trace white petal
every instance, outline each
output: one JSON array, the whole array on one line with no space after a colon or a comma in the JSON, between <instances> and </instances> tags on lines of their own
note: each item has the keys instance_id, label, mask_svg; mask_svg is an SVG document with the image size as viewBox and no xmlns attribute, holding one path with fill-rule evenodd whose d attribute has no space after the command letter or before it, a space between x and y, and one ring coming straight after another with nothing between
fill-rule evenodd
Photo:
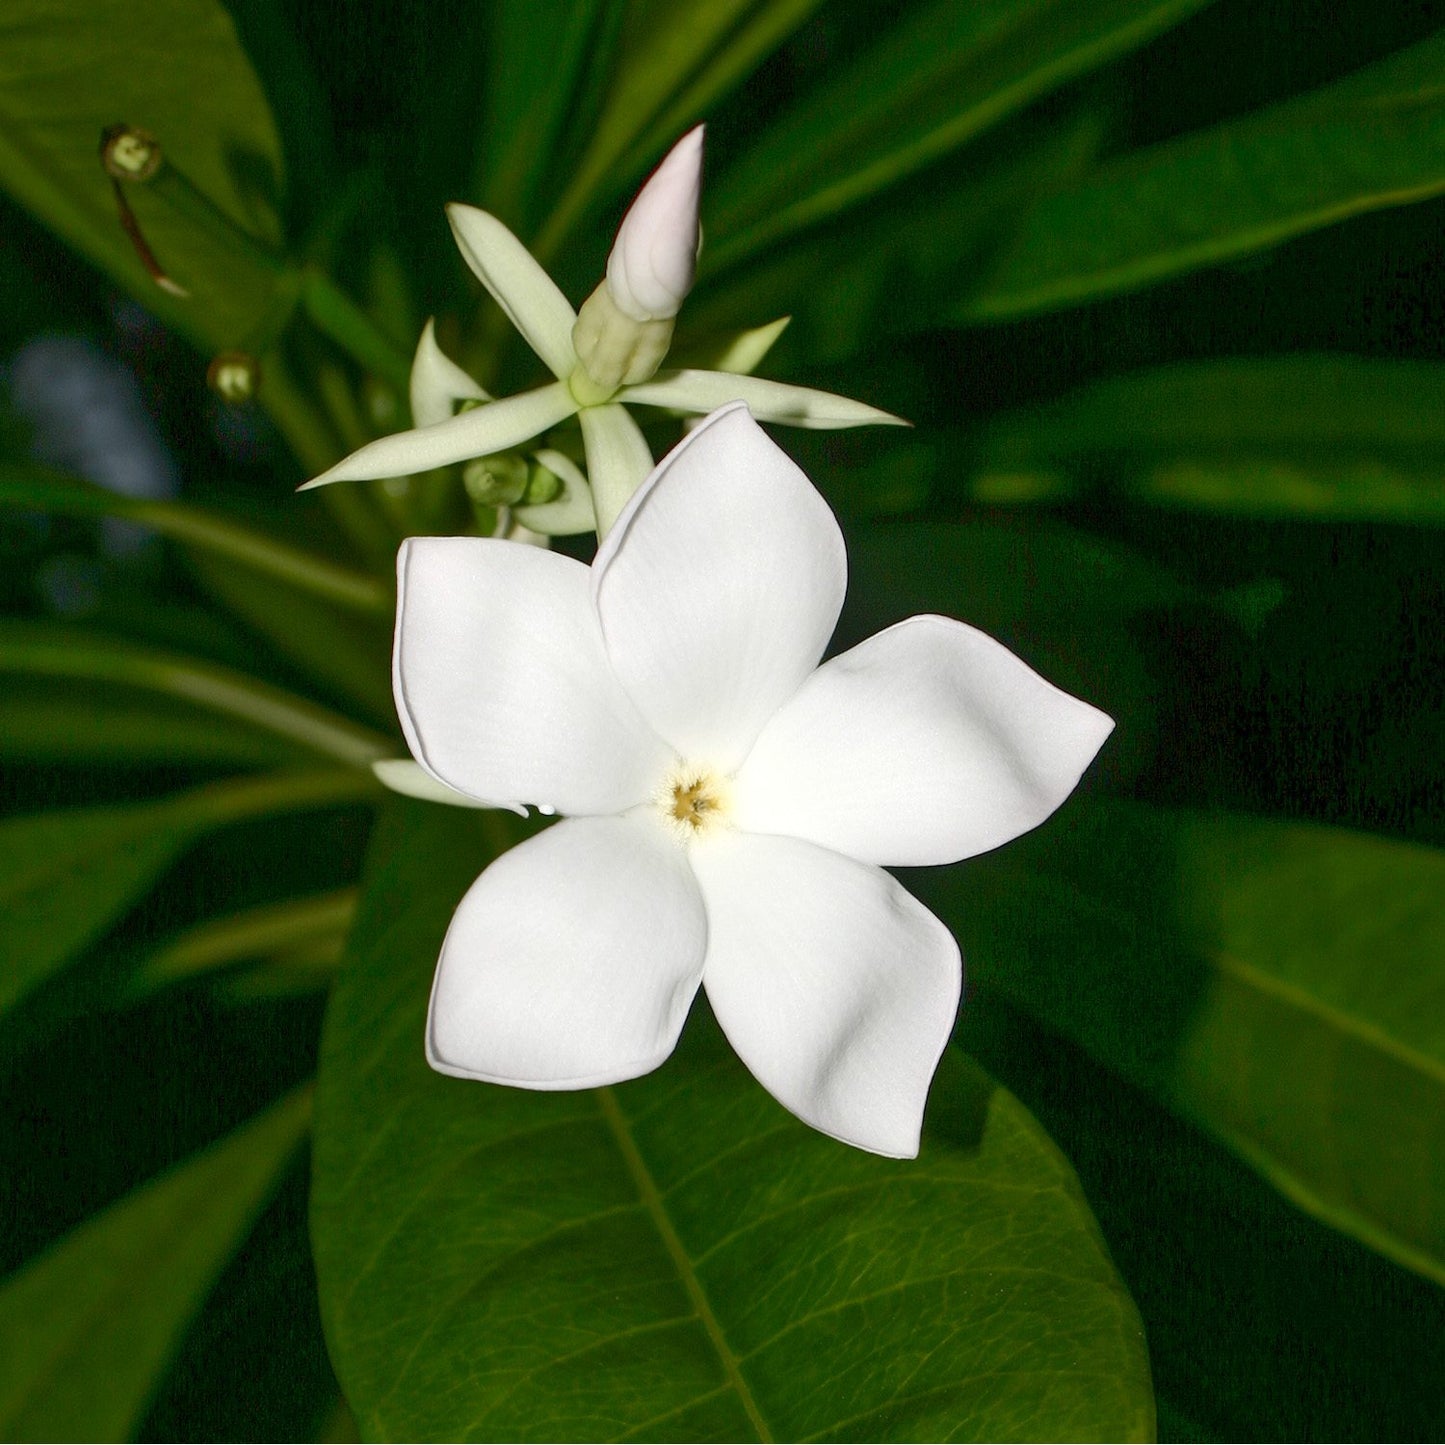
<instances>
[{"instance_id":1,"label":"white petal","mask_svg":"<svg viewBox=\"0 0 1445 1445\"><path fill-rule=\"evenodd\" d=\"M422 332L414 358L410 378L410 403L414 427L424 428L448 419L453 415L454 403L459 400L489 400L488 394L477 382L442 351L435 338L433 319L429 318Z\"/></svg>"},{"instance_id":2,"label":"white petal","mask_svg":"<svg viewBox=\"0 0 1445 1445\"><path fill-rule=\"evenodd\" d=\"M297 490L303 491L344 480L359 480L410 475L464 460L508 450L539 435L577 410L577 404L564 384L556 382L533 391L497 400L434 424L379 439L363 447Z\"/></svg>"},{"instance_id":3,"label":"white petal","mask_svg":"<svg viewBox=\"0 0 1445 1445\"><path fill-rule=\"evenodd\" d=\"M610 532L592 567L606 643L618 676L648 721L686 759L728 773L743 760L762 726L816 665L836 621L845 590L846 560L841 532L827 505L799 468L765 435L741 405L714 413L663 460Z\"/></svg>"},{"instance_id":4,"label":"white petal","mask_svg":"<svg viewBox=\"0 0 1445 1445\"><path fill-rule=\"evenodd\" d=\"M999 643L973 628L943 617L917 616L898 624L823 665L770 721L737 777L734 818L744 830L801 836L862 860L901 866L947 863L990 850L1038 825L1064 801L1114 726L1105 714L1054 687Z\"/></svg>"},{"instance_id":5,"label":"white petal","mask_svg":"<svg viewBox=\"0 0 1445 1445\"><path fill-rule=\"evenodd\" d=\"M636 322L674 318L693 283L700 240L698 213L700 197L704 126L698 125L677 142L639 192L621 225L607 263L606 284L616 306Z\"/></svg>"},{"instance_id":6,"label":"white petal","mask_svg":"<svg viewBox=\"0 0 1445 1445\"><path fill-rule=\"evenodd\" d=\"M671 1054L700 980L707 927L698 888L682 851L651 818L567 819L503 855L484 872L460 903L446 936L433 990L427 1033L427 1060L442 1073L538 1089L585 1088L646 1074Z\"/></svg>"},{"instance_id":7,"label":"white petal","mask_svg":"<svg viewBox=\"0 0 1445 1445\"><path fill-rule=\"evenodd\" d=\"M628 404L646 404L693 412L706 412L732 401L744 401L758 420L816 429L836 429L872 424L909 426L902 418L857 401L822 391L724 371L682 370L663 374L650 381L625 388L621 398Z\"/></svg>"},{"instance_id":8,"label":"white petal","mask_svg":"<svg viewBox=\"0 0 1445 1445\"><path fill-rule=\"evenodd\" d=\"M599 533L604 538L624 507L646 480L653 469L651 453L638 426L623 407L614 403L586 408L579 414Z\"/></svg>"},{"instance_id":9,"label":"white petal","mask_svg":"<svg viewBox=\"0 0 1445 1445\"><path fill-rule=\"evenodd\" d=\"M944 925L883 871L797 839L721 832L692 848L690 856L706 903L708 930L705 988L720 1025L749 1069L779 1101L813 1127L850 1144L895 1158L916 1156L928 1086L954 1022L962 985L960 950Z\"/></svg>"},{"instance_id":10,"label":"white petal","mask_svg":"<svg viewBox=\"0 0 1445 1445\"><path fill-rule=\"evenodd\" d=\"M560 479L564 490L550 502L514 507L514 515L521 524L545 536L567 536L595 530L596 521L590 485L581 470L564 454L545 448L535 454L537 461Z\"/></svg>"},{"instance_id":11,"label":"white petal","mask_svg":"<svg viewBox=\"0 0 1445 1445\"><path fill-rule=\"evenodd\" d=\"M398 710L411 752L428 771L450 786L477 798L548 805L566 813L615 813L649 798L672 755L645 725L611 673L589 592L588 569L574 560L545 550L492 538L410 538L399 551L394 685Z\"/></svg>"},{"instance_id":12,"label":"white petal","mask_svg":"<svg viewBox=\"0 0 1445 1445\"><path fill-rule=\"evenodd\" d=\"M564 381L577 365L571 335L577 317L569 302L539 263L504 224L488 213L467 205L453 204L446 209L455 239L465 261L554 376Z\"/></svg>"},{"instance_id":13,"label":"white petal","mask_svg":"<svg viewBox=\"0 0 1445 1445\"><path fill-rule=\"evenodd\" d=\"M412 758L398 759L375 760L371 765L373 773L385 787L401 795L451 806L476 809L493 808L507 808L525 816L525 808L509 802L491 802L462 793L435 778Z\"/></svg>"}]
</instances>

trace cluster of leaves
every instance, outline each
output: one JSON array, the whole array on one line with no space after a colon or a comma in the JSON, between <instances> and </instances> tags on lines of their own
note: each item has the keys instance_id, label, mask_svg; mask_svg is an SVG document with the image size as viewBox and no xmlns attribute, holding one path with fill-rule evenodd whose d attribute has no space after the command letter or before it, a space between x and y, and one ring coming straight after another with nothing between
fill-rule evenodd
<instances>
[{"instance_id":1,"label":"cluster of leaves","mask_svg":"<svg viewBox=\"0 0 1445 1445\"><path fill-rule=\"evenodd\" d=\"M0 1432L13 1439L361 1433L379 1438L1147 1438L1156 1425L1175 1438L1439 1436L1442 1407L1420 1390L1445 1311L1445 948L1438 535L1445 508L1445 381L1425 291L1440 214L1445 182L1445 38L1407 11L1199 0L924 0L827 6L815 0L557 0L541 24L534 3L283 8L273 0L11 1L0 16L0 257L6 346L48 325L101 327L126 296L163 321L140 360L167 388L187 500L127 500L39 466L0 428L0 500L12 562L0 638L7 815L0 823L0 1022L10 1219L0 1291ZM677 348L703 357L747 326L794 316L769 366L913 417L915 433L786 438L849 529L853 634L925 609L977 623L1120 721L1099 778L1047 828L996 857L908 881L962 938L970 992L915 1165L875 1160L808 1133L748 1080L703 1016L665 1070L615 1090L543 1096L455 1083L427 1071L419 1042L429 977L451 907L488 859L534 825L382 797L368 764L403 751L388 702L390 564L399 537L469 524L456 477L289 492L356 444L404 423L406 350L431 311L485 383L531 380L451 258L440 205L461 197L501 215L580 299L596 280L623 198L682 128L710 119L703 264ZM164 538L162 554L107 576L87 618L57 620L33 583L55 537L83 547L96 517L129 518ZM119 120L159 137L167 167L122 196L183 298L158 288L121 224L96 139ZM260 359L260 398L239 416L260 460L226 462L195 421L219 412L193 379L227 349ZM303 1242L307 1184L319 1307Z\"/></svg>"}]
</instances>

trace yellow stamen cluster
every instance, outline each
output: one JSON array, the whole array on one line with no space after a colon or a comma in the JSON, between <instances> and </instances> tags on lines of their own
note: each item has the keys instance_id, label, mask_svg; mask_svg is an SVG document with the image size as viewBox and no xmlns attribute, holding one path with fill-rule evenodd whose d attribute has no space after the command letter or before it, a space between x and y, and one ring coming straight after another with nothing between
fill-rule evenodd
<instances>
[{"instance_id":1,"label":"yellow stamen cluster","mask_svg":"<svg viewBox=\"0 0 1445 1445\"><path fill-rule=\"evenodd\" d=\"M730 790L727 779L707 769L680 765L670 773L654 796L654 802L681 842L687 842L706 830L725 824L730 807Z\"/></svg>"}]
</instances>

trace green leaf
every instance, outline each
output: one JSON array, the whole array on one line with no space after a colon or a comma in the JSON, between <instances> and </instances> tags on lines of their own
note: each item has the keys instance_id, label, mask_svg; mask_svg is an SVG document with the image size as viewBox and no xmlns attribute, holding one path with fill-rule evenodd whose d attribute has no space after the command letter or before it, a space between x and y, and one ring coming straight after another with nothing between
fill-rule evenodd
<instances>
[{"instance_id":1,"label":"green leaf","mask_svg":"<svg viewBox=\"0 0 1445 1445\"><path fill-rule=\"evenodd\" d=\"M373 795L370 773L329 771L264 777L208 785L153 803L68 809L0 820L0 1013L5 1012L99 937L150 888L172 861L201 833L242 819L348 802Z\"/></svg>"},{"instance_id":2,"label":"green leaf","mask_svg":"<svg viewBox=\"0 0 1445 1445\"><path fill-rule=\"evenodd\" d=\"M992 857L924 881L919 890L960 921L975 980L993 987L1204 1127L1244 1157L1297 1204L1402 1264L1445 1284L1445 964L1445 856L1431 849L1326 827L1233 815L1159 811L1139 804L1076 803L1043 831Z\"/></svg>"},{"instance_id":3,"label":"green leaf","mask_svg":"<svg viewBox=\"0 0 1445 1445\"><path fill-rule=\"evenodd\" d=\"M1103 380L1052 403L1001 417L982 437L973 489L987 492L1009 476L1104 477L1110 489L1164 503L1231 515L1296 517L1325 521L1373 520L1433 524L1445 523L1445 367L1437 363L1316 354L1176 364Z\"/></svg>"},{"instance_id":4,"label":"green leaf","mask_svg":"<svg viewBox=\"0 0 1445 1445\"><path fill-rule=\"evenodd\" d=\"M390 622L395 606L394 590L374 577L342 567L325 558L282 543L260 531L207 509L189 504L128 497L34 466L0 464L0 506L45 511L76 517L116 516L139 522L182 544L229 559L252 571L313 594L343 608Z\"/></svg>"},{"instance_id":5,"label":"green leaf","mask_svg":"<svg viewBox=\"0 0 1445 1445\"><path fill-rule=\"evenodd\" d=\"M917 185L899 186L839 215L831 225L790 237L719 275L714 261L728 247L728 235L712 222L709 196L704 196L710 239L700 258L700 284L680 318L691 334L728 332L770 314L787 313L793 317L783 349L799 363L826 364L875 351L881 338L935 330L949 301L976 289L1001 244L1039 197L1092 165L1103 137L1102 117L1091 108L1080 108L1045 125L1022 118L1004 134L945 160ZM814 379L800 371L797 380Z\"/></svg>"},{"instance_id":6,"label":"green leaf","mask_svg":"<svg viewBox=\"0 0 1445 1445\"><path fill-rule=\"evenodd\" d=\"M317 956L332 958L346 937L356 909L356 889L350 888L329 893L289 899L209 920L182 933L152 954L132 976L131 990L136 995L240 963L260 959L273 959L282 967L293 963L310 965Z\"/></svg>"},{"instance_id":7,"label":"green leaf","mask_svg":"<svg viewBox=\"0 0 1445 1445\"><path fill-rule=\"evenodd\" d=\"M0 622L0 672L93 683L113 683L127 689L144 689L240 721L305 747L309 751L362 768L397 751L388 739L304 699L256 679L197 658L164 652L113 637L48 623ZM284 598L271 603L278 610Z\"/></svg>"},{"instance_id":8,"label":"green leaf","mask_svg":"<svg viewBox=\"0 0 1445 1445\"><path fill-rule=\"evenodd\" d=\"M569 123L569 113L588 77L588 67L601 40L621 15L617 0L569 0L550 9L546 24L540 24L532 0L502 0L492 8L490 43L487 50L487 84L481 89L480 102L484 113L471 190L480 205L503 220L516 234L527 234L540 183Z\"/></svg>"},{"instance_id":9,"label":"green leaf","mask_svg":"<svg viewBox=\"0 0 1445 1445\"><path fill-rule=\"evenodd\" d=\"M921 611L945 611L989 631L1067 626L1072 635L1082 613L1098 619L1131 615L1145 610L1218 603L1218 596L1194 585L1149 558L1121 544L1094 538L1061 523L1020 522L890 523L859 530L849 545L850 587L866 599L874 615L886 606L889 622Z\"/></svg>"},{"instance_id":10,"label":"green leaf","mask_svg":"<svg viewBox=\"0 0 1445 1445\"><path fill-rule=\"evenodd\" d=\"M303 763L313 756L307 748L241 723L112 685L40 681L32 678L0 697L0 757L34 763L103 763L127 765L161 764L169 767L201 764L256 767Z\"/></svg>"},{"instance_id":11,"label":"green leaf","mask_svg":"<svg viewBox=\"0 0 1445 1445\"><path fill-rule=\"evenodd\" d=\"M997 320L1058 308L1144 286L1179 273L1254 252L1357 214L1429 198L1445 190L1445 92L1439 81L1445 62L1445 35L1438 35L1327 87L1215 127L1123 157L1038 202L986 287L955 310L959 321Z\"/></svg>"},{"instance_id":12,"label":"green leaf","mask_svg":"<svg viewBox=\"0 0 1445 1445\"><path fill-rule=\"evenodd\" d=\"M361 616L211 552L193 551L188 565L206 590L300 669L303 675L360 707L373 721L391 724L395 717L390 678L391 629L389 619ZM370 729L357 729L374 737Z\"/></svg>"},{"instance_id":13,"label":"green leaf","mask_svg":"<svg viewBox=\"0 0 1445 1445\"><path fill-rule=\"evenodd\" d=\"M1209 0L1099 0L1084 6L1069 0L994 0L968 5L940 0L882 31L880 39L810 92L710 188L707 204L708 229L721 240L707 264L720 268L735 264L797 230L824 222L922 170L1051 90L1141 44L1206 4Z\"/></svg>"},{"instance_id":14,"label":"green leaf","mask_svg":"<svg viewBox=\"0 0 1445 1445\"><path fill-rule=\"evenodd\" d=\"M82 6L58 5L51 0L10 0L0 15L0 185L127 290L207 351L245 344L272 304L279 264L269 253L279 242L277 213L282 183L281 149L271 113L224 7L213 0L159 0L139 6L120 0L95 0ZM98 159L101 131L119 121L142 128L158 138L176 181L178 170L222 221L206 226L158 194L165 168L152 184L126 184L126 198L162 267L191 294L187 301L156 287L121 227L115 195Z\"/></svg>"},{"instance_id":15,"label":"green leaf","mask_svg":"<svg viewBox=\"0 0 1445 1445\"><path fill-rule=\"evenodd\" d=\"M380 821L351 948L327 1016L318 1099L313 1227L328 1342L345 1391L367 1438L694 1439L1146 1438L1153 1424L1146 1362L1137 1319L1114 1274L1068 1166L1017 1103L960 1054L950 1052L939 1076L920 1161L885 1161L826 1139L791 1118L741 1068L707 1017L696 1017L678 1054L649 1079L589 1093L540 1093L448 1080L427 1070L421 1043L431 972L452 909L485 857L479 817L397 801Z\"/></svg>"},{"instance_id":16,"label":"green leaf","mask_svg":"<svg viewBox=\"0 0 1445 1445\"><path fill-rule=\"evenodd\" d=\"M615 191L634 179L709 108L816 8L820 0L694 0L683 8L662 0L642 0L629 9L618 48L621 59L586 149L533 249L546 261L586 209L605 191Z\"/></svg>"},{"instance_id":17,"label":"green leaf","mask_svg":"<svg viewBox=\"0 0 1445 1445\"><path fill-rule=\"evenodd\" d=\"M256 1219L307 1128L310 1088L294 1093L232 1135L141 1188L92 1219L0 1284L0 1434L11 1440L105 1440L129 1438L140 1425L147 1404L199 1307Z\"/></svg>"}]
</instances>

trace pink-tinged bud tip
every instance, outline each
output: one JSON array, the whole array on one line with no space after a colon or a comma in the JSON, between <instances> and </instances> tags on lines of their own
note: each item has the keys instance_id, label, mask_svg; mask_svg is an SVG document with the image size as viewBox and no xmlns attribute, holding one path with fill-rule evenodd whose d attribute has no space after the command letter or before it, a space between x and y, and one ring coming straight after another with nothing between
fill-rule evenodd
<instances>
[{"instance_id":1,"label":"pink-tinged bud tip","mask_svg":"<svg viewBox=\"0 0 1445 1445\"><path fill-rule=\"evenodd\" d=\"M617 308L637 322L674 318L694 281L699 243L699 213L704 126L699 124L677 142L642 188L622 222L607 264L607 287Z\"/></svg>"}]
</instances>

